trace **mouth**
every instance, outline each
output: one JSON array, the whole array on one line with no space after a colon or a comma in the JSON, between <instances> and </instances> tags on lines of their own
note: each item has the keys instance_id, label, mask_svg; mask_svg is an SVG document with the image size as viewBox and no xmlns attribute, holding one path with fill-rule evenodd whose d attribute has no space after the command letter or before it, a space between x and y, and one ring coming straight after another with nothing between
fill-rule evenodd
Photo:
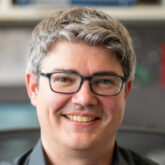
<instances>
[{"instance_id":1,"label":"mouth","mask_svg":"<svg viewBox=\"0 0 165 165\"><path fill-rule=\"evenodd\" d=\"M74 121L75 122L86 123L91 122L98 119L97 117L87 116L73 115L66 115L65 117L70 120Z\"/></svg>"}]
</instances>

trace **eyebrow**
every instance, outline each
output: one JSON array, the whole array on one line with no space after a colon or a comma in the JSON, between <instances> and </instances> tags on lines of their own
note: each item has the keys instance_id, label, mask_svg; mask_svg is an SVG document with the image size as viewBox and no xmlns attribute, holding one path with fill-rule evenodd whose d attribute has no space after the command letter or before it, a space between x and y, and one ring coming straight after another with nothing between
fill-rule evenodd
<instances>
[{"instance_id":1,"label":"eyebrow","mask_svg":"<svg viewBox=\"0 0 165 165\"><path fill-rule=\"evenodd\" d=\"M118 74L114 71L98 71L92 74L93 75L110 75L119 76L119 74ZM71 69L57 68L55 68L54 67L53 72L69 72L79 74L81 75L77 70Z\"/></svg>"},{"instance_id":2,"label":"eyebrow","mask_svg":"<svg viewBox=\"0 0 165 165\"><path fill-rule=\"evenodd\" d=\"M68 69L60 68L55 68L54 67L53 72L70 72L79 74L76 70L72 69Z\"/></svg>"},{"instance_id":3,"label":"eyebrow","mask_svg":"<svg viewBox=\"0 0 165 165\"><path fill-rule=\"evenodd\" d=\"M96 72L92 75L111 75L118 76L120 74L118 74L114 71L100 71Z\"/></svg>"}]
</instances>

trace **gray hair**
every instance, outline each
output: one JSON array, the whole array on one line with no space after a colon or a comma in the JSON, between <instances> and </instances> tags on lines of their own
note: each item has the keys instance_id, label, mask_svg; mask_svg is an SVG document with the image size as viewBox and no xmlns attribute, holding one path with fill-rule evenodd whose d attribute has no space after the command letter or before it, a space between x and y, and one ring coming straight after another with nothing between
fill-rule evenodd
<instances>
[{"instance_id":1,"label":"gray hair","mask_svg":"<svg viewBox=\"0 0 165 165\"><path fill-rule=\"evenodd\" d=\"M93 46L100 46L108 50L115 52L123 70L124 75L130 80L134 79L136 60L134 49L133 49L131 37L125 27L118 21L114 19L110 16L101 11L98 11L94 9L86 7L77 7L68 9L56 12L55 14L50 17L43 20L36 26L32 34L32 40L28 54L28 60L27 71L29 71L36 75L40 73L42 66L43 59L47 56L48 53L57 41L66 40L64 41L83 43Z\"/></svg>"}]
</instances>

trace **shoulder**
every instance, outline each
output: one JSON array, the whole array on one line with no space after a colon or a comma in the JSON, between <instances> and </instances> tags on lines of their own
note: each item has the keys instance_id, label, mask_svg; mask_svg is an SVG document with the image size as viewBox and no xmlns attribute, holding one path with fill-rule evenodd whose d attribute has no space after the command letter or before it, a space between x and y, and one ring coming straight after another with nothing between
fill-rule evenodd
<instances>
[{"instance_id":1,"label":"shoulder","mask_svg":"<svg viewBox=\"0 0 165 165\"><path fill-rule=\"evenodd\" d=\"M42 165L46 165L46 162L44 152L42 146L41 140L39 140L35 146L34 147L34 148L27 151L21 154L21 155L14 159L13 163L0 163L0 165L38 165L36 164Z\"/></svg>"},{"instance_id":2,"label":"shoulder","mask_svg":"<svg viewBox=\"0 0 165 165\"><path fill-rule=\"evenodd\" d=\"M131 150L120 147L119 146L119 151L122 156L123 157L125 157L123 158L132 165L158 165L158 163L156 163L149 159Z\"/></svg>"},{"instance_id":3,"label":"shoulder","mask_svg":"<svg viewBox=\"0 0 165 165\"><path fill-rule=\"evenodd\" d=\"M29 150L21 154L13 160L14 161L10 163L8 162L0 162L0 165L27 165L27 164L29 160L30 155L32 150Z\"/></svg>"},{"instance_id":4,"label":"shoulder","mask_svg":"<svg viewBox=\"0 0 165 165\"><path fill-rule=\"evenodd\" d=\"M0 162L0 165L14 165L12 163L4 162Z\"/></svg>"}]
</instances>

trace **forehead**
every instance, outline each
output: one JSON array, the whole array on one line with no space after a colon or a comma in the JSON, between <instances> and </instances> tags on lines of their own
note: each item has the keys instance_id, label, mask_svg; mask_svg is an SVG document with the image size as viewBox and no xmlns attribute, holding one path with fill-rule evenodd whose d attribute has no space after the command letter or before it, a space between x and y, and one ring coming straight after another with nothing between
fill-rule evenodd
<instances>
[{"instance_id":1,"label":"forehead","mask_svg":"<svg viewBox=\"0 0 165 165\"><path fill-rule=\"evenodd\" d=\"M69 70L74 70L80 73L80 74L89 75L93 74L97 72L104 71L113 72L117 72L117 74L123 74L123 72L120 63L117 58L116 54L101 47L95 46L90 46L86 44L80 43L76 43L64 41L59 41L61 42L57 42L54 46L49 52L47 56L43 62L42 69L46 72L51 72L56 71L59 69Z\"/></svg>"}]
</instances>

